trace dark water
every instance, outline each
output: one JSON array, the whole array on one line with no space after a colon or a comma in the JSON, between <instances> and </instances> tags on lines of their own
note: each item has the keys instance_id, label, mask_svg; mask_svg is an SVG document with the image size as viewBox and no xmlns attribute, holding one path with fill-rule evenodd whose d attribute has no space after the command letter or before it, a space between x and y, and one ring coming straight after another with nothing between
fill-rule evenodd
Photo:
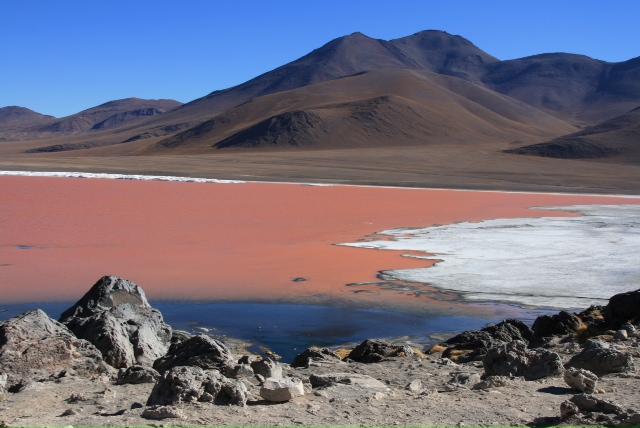
<instances>
[{"instance_id":1,"label":"dark water","mask_svg":"<svg viewBox=\"0 0 640 428\"><path fill-rule=\"evenodd\" d=\"M434 334L454 334L465 330L482 328L491 322L499 322L501 319L491 320L454 315L444 316L417 315L395 312L347 307L254 303L204 303L159 301L150 304L161 311L166 322L176 329L188 331L195 334L205 333L224 341L225 337L244 340L258 347L266 347L283 357L283 362L291 362L296 355L311 346L329 347L360 342L370 338L404 339L425 346L439 341L429 337ZM72 302L50 302L7 305L0 305L0 320L8 319L38 308L44 310L51 318L58 319L61 313L71 306Z\"/></svg>"}]
</instances>

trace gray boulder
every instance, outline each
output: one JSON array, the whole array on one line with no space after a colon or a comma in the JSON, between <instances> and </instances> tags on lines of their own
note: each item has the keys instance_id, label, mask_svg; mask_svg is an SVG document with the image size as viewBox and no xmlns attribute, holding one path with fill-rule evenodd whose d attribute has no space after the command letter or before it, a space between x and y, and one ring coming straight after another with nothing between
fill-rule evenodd
<instances>
[{"instance_id":1,"label":"gray boulder","mask_svg":"<svg viewBox=\"0 0 640 428\"><path fill-rule=\"evenodd\" d=\"M525 343L517 341L502 346L490 349L483 359L483 364L485 371L485 376L521 376L528 380L535 380L551 376L559 376L564 370L560 356L556 353L551 352L547 350L529 350Z\"/></svg>"},{"instance_id":2,"label":"gray boulder","mask_svg":"<svg viewBox=\"0 0 640 428\"><path fill-rule=\"evenodd\" d=\"M98 281L75 305L63 313L60 319L76 336L90 341L100 350L106 362L117 368L121 368L136 365L150 366L159 357L165 354L169 346L172 334L171 327L164 323L161 313L150 306L142 289L130 281L113 276L105 276Z\"/></svg>"},{"instance_id":3,"label":"gray boulder","mask_svg":"<svg viewBox=\"0 0 640 428\"><path fill-rule=\"evenodd\" d=\"M270 378L266 379L260 390L260 396L264 399L271 402L283 402L288 401L298 396L304 396L304 387L302 381L296 378L282 378L278 379Z\"/></svg>"},{"instance_id":4,"label":"gray boulder","mask_svg":"<svg viewBox=\"0 0 640 428\"><path fill-rule=\"evenodd\" d=\"M170 418L182 419L186 417L182 410L174 406L165 406L157 405L155 406L150 406L144 409L141 415L144 418L156 420L160 420Z\"/></svg>"},{"instance_id":5,"label":"gray boulder","mask_svg":"<svg viewBox=\"0 0 640 428\"><path fill-rule=\"evenodd\" d=\"M566 367L578 368L588 370L598 375L603 375L609 373L630 372L634 372L635 368L632 356L628 353L621 352L611 348L589 347L584 349L580 353L575 355L566 363Z\"/></svg>"},{"instance_id":6,"label":"gray boulder","mask_svg":"<svg viewBox=\"0 0 640 428\"><path fill-rule=\"evenodd\" d=\"M564 373L564 380L570 388L590 394L594 392L597 386L598 376L588 370L573 368L567 368Z\"/></svg>"},{"instance_id":7,"label":"gray boulder","mask_svg":"<svg viewBox=\"0 0 640 428\"><path fill-rule=\"evenodd\" d=\"M403 345L394 345L382 340L373 340L369 339L364 341L353 349L348 356L348 358L354 361L365 363L376 363L382 361L384 358L400 356L412 356L414 353L413 349L409 346Z\"/></svg>"},{"instance_id":8,"label":"gray boulder","mask_svg":"<svg viewBox=\"0 0 640 428\"><path fill-rule=\"evenodd\" d=\"M236 365L233 359L230 351L223 343L205 335L194 336L184 341L177 342L171 347L166 355L159 358L152 365L158 372L163 373L174 367L181 366L193 366L208 370L217 370L222 372L226 372L227 368L232 368Z\"/></svg>"},{"instance_id":9,"label":"gray boulder","mask_svg":"<svg viewBox=\"0 0 640 428\"><path fill-rule=\"evenodd\" d=\"M256 375L260 375L266 379L271 378L282 378L283 373L281 365L268 358L252 362L251 362L250 366Z\"/></svg>"},{"instance_id":10,"label":"gray boulder","mask_svg":"<svg viewBox=\"0 0 640 428\"><path fill-rule=\"evenodd\" d=\"M42 310L36 310L0 323L0 373L6 373L6 389L20 389L20 385L24 385L34 379L40 379L57 376L62 372L71 371L80 376L91 376L104 373L111 374L114 370L105 363L99 351L88 341L76 338L65 326L50 318Z\"/></svg>"},{"instance_id":11,"label":"gray boulder","mask_svg":"<svg viewBox=\"0 0 640 428\"><path fill-rule=\"evenodd\" d=\"M132 367L123 368L118 371L118 375L117 384L132 384L151 383L155 383L161 375L157 371L152 368L143 366L130 366Z\"/></svg>"},{"instance_id":12,"label":"gray boulder","mask_svg":"<svg viewBox=\"0 0 640 428\"><path fill-rule=\"evenodd\" d=\"M226 404L245 405L247 400L247 388L241 381L233 381L214 370L204 370L199 367L189 366L180 366L171 369L162 375L155 385L147 401L147 406L160 405L173 405L182 403L207 402L218 404Z\"/></svg>"}]
</instances>

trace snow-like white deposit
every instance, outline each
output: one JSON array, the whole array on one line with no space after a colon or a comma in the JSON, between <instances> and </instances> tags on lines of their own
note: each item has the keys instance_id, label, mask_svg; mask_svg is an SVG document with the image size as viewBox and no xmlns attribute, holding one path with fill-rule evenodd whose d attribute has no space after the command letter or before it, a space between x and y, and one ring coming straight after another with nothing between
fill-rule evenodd
<instances>
[{"instance_id":1,"label":"snow-like white deposit","mask_svg":"<svg viewBox=\"0 0 640 428\"><path fill-rule=\"evenodd\" d=\"M0 171L0 176L29 176L50 177L73 178L92 178L111 179L134 180L159 181L186 182L212 183L231 184L238 184L245 183L244 181L211 179L189 177L167 176L134 175L126 174L115 174L99 173L77 172L44 172L22 171Z\"/></svg>"},{"instance_id":2,"label":"snow-like white deposit","mask_svg":"<svg viewBox=\"0 0 640 428\"><path fill-rule=\"evenodd\" d=\"M390 236L393 240L343 244L348 246L389 250L421 251L435 255L433 259L443 261L429 268L388 271L384 273L403 281L425 283L440 288L460 292L469 300L499 301L528 306L549 307L563 309L585 308L592 304L605 304L608 298L617 293L640 289L640 206L623 205L619 206L580 206L545 208L580 213L582 217L500 219L473 223L463 223L420 229L397 229L379 233Z\"/></svg>"}]
</instances>

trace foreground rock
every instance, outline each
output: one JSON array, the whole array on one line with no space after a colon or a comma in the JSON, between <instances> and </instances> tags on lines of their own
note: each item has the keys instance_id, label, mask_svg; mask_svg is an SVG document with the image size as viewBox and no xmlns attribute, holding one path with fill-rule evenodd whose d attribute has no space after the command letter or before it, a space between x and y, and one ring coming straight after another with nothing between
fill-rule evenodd
<instances>
[{"instance_id":1,"label":"foreground rock","mask_svg":"<svg viewBox=\"0 0 640 428\"><path fill-rule=\"evenodd\" d=\"M613 295L604 309L605 317L608 325L615 330L619 329L623 324L627 323L636 324L640 322L640 290Z\"/></svg>"},{"instance_id":2,"label":"foreground rock","mask_svg":"<svg viewBox=\"0 0 640 428\"><path fill-rule=\"evenodd\" d=\"M70 371L81 376L91 376L104 373L110 374L114 371L104 361L99 351L89 342L75 337L65 326L50 318L42 310L36 310L0 323L0 376L3 372L6 376L5 388L10 391L18 390L32 380L46 378L52 376L57 376L64 371Z\"/></svg>"},{"instance_id":3,"label":"foreground rock","mask_svg":"<svg viewBox=\"0 0 640 428\"><path fill-rule=\"evenodd\" d=\"M593 394L597 386L598 376L588 370L572 368L568 368L564 373L564 380L570 388L589 394Z\"/></svg>"},{"instance_id":4,"label":"foreground rock","mask_svg":"<svg viewBox=\"0 0 640 428\"><path fill-rule=\"evenodd\" d=\"M160 405L173 405L182 403L207 402L218 404L226 404L245 405L247 400L247 388L242 382L228 379L215 370L204 370L199 367L186 367L175 367L163 374L155 385L147 401L147 406Z\"/></svg>"},{"instance_id":5,"label":"foreground rock","mask_svg":"<svg viewBox=\"0 0 640 428\"><path fill-rule=\"evenodd\" d=\"M334 352L326 348L308 348L302 353L296 356L294 360L291 364L292 367L308 367L314 363L339 363L343 360Z\"/></svg>"},{"instance_id":6,"label":"foreground rock","mask_svg":"<svg viewBox=\"0 0 640 428\"><path fill-rule=\"evenodd\" d=\"M354 361L365 363L376 363L381 361L385 358L390 357L397 356L401 354L406 355L413 355L413 350L408 346L402 346L394 345L382 340L366 340L352 350L348 356L348 358Z\"/></svg>"},{"instance_id":7,"label":"foreground rock","mask_svg":"<svg viewBox=\"0 0 640 428\"><path fill-rule=\"evenodd\" d=\"M629 353L623 352L600 345L594 345L593 347L585 348L579 353L573 356L566 364L566 366L576 368L588 370L598 375L603 375L609 373L614 373L635 372L635 365L632 357Z\"/></svg>"},{"instance_id":8,"label":"foreground rock","mask_svg":"<svg viewBox=\"0 0 640 428\"><path fill-rule=\"evenodd\" d=\"M494 326L490 326L480 330L466 331L449 339L440 345L445 348L442 356L457 362L478 361L482 359L489 349L516 341L527 343L532 339L532 331L527 325L518 320L512 319L508 319Z\"/></svg>"},{"instance_id":9,"label":"foreground rock","mask_svg":"<svg viewBox=\"0 0 640 428\"><path fill-rule=\"evenodd\" d=\"M208 336L202 335L191 337L185 340L179 340L172 344L166 355L159 358L153 363L154 369L161 373L178 366L193 366L208 370L217 370L222 372L226 372L227 368L233 368L235 364L230 351L223 343Z\"/></svg>"},{"instance_id":10,"label":"foreground rock","mask_svg":"<svg viewBox=\"0 0 640 428\"><path fill-rule=\"evenodd\" d=\"M164 323L161 313L150 306L142 289L130 281L113 276L106 276L101 279L72 307L63 313L60 319L77 337L88 340L99 349L107 363L117 368L124 368L134 365L151 366L155 360L166 353L171 339L171 327Z\"/></svg>"},{"instance_id":11,"label":"foreground rock","mask_svg":"<svg viewBox=\"0 0 640 428\"><path fill-rule=\"evenodd\" d=\"M288 401L296 397L304 395L304 387L302 381L296 378L270 378L265 380L260 390L260 396L267 401L276 402L283 402Z\"/></svg>"},{"instance_id":12,"label":"foreground rock","mask_svg":"<svg viewBox=\"0 0 640 428\"><path fill-rule=\"evenodd\" d=\"M488 351L483 360L483 364L486 376L521 376L528 380L535 380L547 377L561 375L564 370L560 356L556 353L546 350L532 350L528 349L525 343L516 341L496 348L492 348Z\"/></svg>"}]
</instances>

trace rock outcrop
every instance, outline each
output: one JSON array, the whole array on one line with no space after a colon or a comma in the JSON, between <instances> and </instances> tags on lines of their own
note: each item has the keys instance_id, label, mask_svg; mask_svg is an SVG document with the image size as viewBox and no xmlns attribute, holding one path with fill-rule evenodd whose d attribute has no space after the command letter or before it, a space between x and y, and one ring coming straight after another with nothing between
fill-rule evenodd
<instances>
[{"instance_id":1,"label":"rock outcrop","mask_svg":"<svg viewBox=\"0 0 640 428\"><path fill-rule=\"evenodd\" d=\"M98 281L75 305L63 313L60 319L77 337L88 340L99 349L107 363L117 368L123 368L135 365L150 366L158 358L164 355L168 349L172 334L171 327L164 323L161 313L150 306L142 289L130 281L113 276L105 276Z\"/></svg>"},{"instance_id":2,"label":"rock outcrop","mask_svg":"<svg viewBox=\"0 0 640 428\"><path fill-rule=\"evenodd\" d=\"M168 350L167 354L157 359L153 364L154 369L161 373L178 366L193 366L208 370L217 370L223 373L226 372L227 368L232 368L236 365L228 348L222 343L208 336L202 335L190 337L189 339L176 341Z\"/></svg>"},{"instance_id":3,"label":"rock outcrop","mask_svg":"<svg viewBox=\"0 0 640 428\"><path fill-rule=\"evenodd\" d=\"M615 295L610 298L608 304L605 306L604 311L605 318L607 323L612 329L617 330L624 324L629 322L633 324L640 322L640 290L635 290L637 291L628 292Z\"/></svg>"},{"instance_id":4,"label":"rock outcrop","mask_svg":"<svg viewBox=\"0 0 640 428\"><path fill-rule=\"evenodd\" d=\"M564 373L564 379L568 386L573 389L589 394L593 394L597 386L598 376L588 370L572 368L567 368Z\"/></svg>"},{"instance_id":5,"label":"rock outcrop","mask_svg":"<svg viewBox=\"0 0 640 428\"><path fill-rule=\"evenodd\" d=\"M247 400L247 388L241 381L232 381L215 370L204 370L199 367L192 367L180 366L171 369L162 375L155 385L147 401L147 406L160 405L174 405L182 403L207 402L218 404L226 404L245 405Z\"/></svg>"},{"instance_id":6,"label":"rock outcrop","mask_svg":"<svg viewBox=\"0 0 640 428\"><path fill-rule=\"evenodd\" d=\"M562 374L564 370L560 356L556 353L546 350L532 350L528 349L525 343L517 341L502 346L490 349L483 359L483 364L485 371L485 376L521 376L528 380L535 380L551 376L557 376Z\"/></svg>"},{"instance_id":7,"label":"rock outcrop","mask_svg":"<svg viewBox=\"0 0 640 428\"><path fill-rule=\"evenodd\" d=\"M6 389L10 391L19 389L31 380L55 376L64 371L72 371L81 376L90 376L103 373L111 374L113 370L104 361L99 351L88 341L76 338L65 326L50 318L42 310L36 310L0 323L0 374L4 372L6 376Z\"/></svg>"},{"instance_id":8,"label":"rock outcrop","mask_svg":"<svg viewBox=\"0 0 640 428\"><path fill-rule=\"evenodd\" d=\"M478 361L482 359L489 349L502 345L516 341L527 343L532 339L533 334L531 329L527 325L520 321L515 319L508 319L498 324L478 330L466 331L447 340L440 345L447 348L443 353L443 357L457 362Z\"/></svg>"},{"instance_id":9,"label":"rock outcrop","mask_svg":"<svg viewBox=\"0 0 640 428\"><path fill-rule=\"evenodd\" d=\"M302 381L297 378L282 378L278 379L274 378L270 378L265 381L260 390L260 396L264 399L271 402L283 402L288 401L296 397L304 395L304 387Z\"/></svg>"},{"instance_id":10,"label":"rock outcrop","mask_svg":"<svg viewBox=\"0 0 640 428\"><path fill-rule=\"evenodd\" d=\"M588 370L600 376L609 373L635 372L635 366L632 356L628 353L619 351L615 349L594 344L584 349L579 353L575 355L566 363L566 367L570 367Z\"/></svg>"},{"instance_id":11,"label":"rock outcrop","mask_svg":"<svg viewBox=\"0 0 640 428\"><path fill-rule=\"evenodd\" d=\"M384 358L401 355L413 355L413 350L411 347L402 345L394 345L382 340L375 340L367 339L357 346L349 353L348 358L354 361L365 363L376 363L382 361Z\"/></svg>"},{"instance_id":12,"label":"rock outcrop","mask_svg":"<svg viewBox=\"0 0 640 428\"><path fill-rule=\"evenodd\" d=\"M118 371L118 375L117 384L130 384L151 383L155 383L160 376L158 372L152 368L143 366L133 366L126 368L122 368Z\"/></svg>"}]
</instances>

